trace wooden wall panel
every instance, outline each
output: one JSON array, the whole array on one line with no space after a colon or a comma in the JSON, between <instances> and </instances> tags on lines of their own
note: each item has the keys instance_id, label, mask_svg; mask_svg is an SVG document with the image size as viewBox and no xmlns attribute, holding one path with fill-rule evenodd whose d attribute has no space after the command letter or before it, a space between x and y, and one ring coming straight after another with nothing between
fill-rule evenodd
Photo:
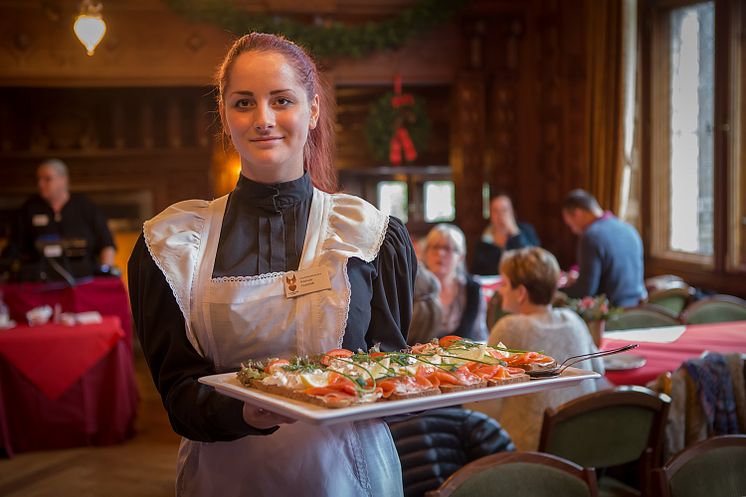
<instances>
[{"instance_id":1,"label":"wooden wall panel","mask_svg":"<svg viewBox=\"0 0 746 497\"><path fill-rule=\"evenodd\" d=\"M417 163L421 165L452 165L457 194L458 220L472 244L482 230L481 182L512 192L519 218L535 224L544 243L567 266L574 258L574 238L561 222L560 201L571 187L588 185L586 104L585 13L587 0L474 0L459 19L411 42L401 50L375 54L367 59L324 61L329 77L339 90L339 163L342 168L375 167L363 143L362 125L368 102L390 85L394 74L401 73L404 83L427 101L433 125L433 141ZM40 159L57 154L69 163L76 189L148 191L154 212L175 201L190 197L209 198L213 192L213 106L207 87L231 37L215 26L185 21L156 0L126 0L104 3L110 31L94 57L87 57L70 31L69 20L78 8L79 1L38 2L4 1L0 29L4 36L0 52L0 118L0 164L4 181L0 191L12 195L33 191L33 170ZM319 12L340 17L347 7L351 15L385 17L413 1L318 0ZM71 96L64 89L74 94L67 103L55 101L54 95ZM271 9L274 1L268 0L250 8ZM49 93L41 100L30 99L45 87Z\"/></svg>"}]
</instances>

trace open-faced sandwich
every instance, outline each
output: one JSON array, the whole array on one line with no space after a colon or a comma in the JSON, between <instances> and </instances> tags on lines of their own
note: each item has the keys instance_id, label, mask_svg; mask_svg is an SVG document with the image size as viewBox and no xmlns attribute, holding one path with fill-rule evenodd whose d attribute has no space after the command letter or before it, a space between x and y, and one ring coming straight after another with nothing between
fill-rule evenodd
<instances>
[{"instance_id":1,"label":"open-faced sandwich","mask_svg":"<svg viewBox=\"0 0 746 497\"><path fill-rule=\"evenodd\" d=\"M383 401L391 401L443 394L463 390L488 387L528 381L527 369L548 367L555 362L552 358L536 352L510 350L502 345L490 346L454 336L448 336L398 352L383 352L375 348L367 352L337 349L315 356L286 359L270 358L263 361L246 361L236 376L244 386L331 408L337 408Z\"/></svg>"}]
</instances>

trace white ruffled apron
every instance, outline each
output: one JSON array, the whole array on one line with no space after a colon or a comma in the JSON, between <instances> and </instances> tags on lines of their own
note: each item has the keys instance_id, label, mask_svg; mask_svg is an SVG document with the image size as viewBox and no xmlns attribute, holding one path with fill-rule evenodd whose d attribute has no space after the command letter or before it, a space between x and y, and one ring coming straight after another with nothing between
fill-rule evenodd
<instances>
[{"instance_id":1,"label":"white ruffled apron","mask_svg":"<svg viewBox=\"0 0 746 497\"><path fill-rule=\"evenodd\" d=\"M375 257L385 234L387 218L355 197L327 194L315 189L299 269L321 266L328 268L332 288L290 299L285 297L282 272L246 277L211 278L227 196L208 203L195 204L198 216L189 216L189 203L176 204L176 211L166 211L146 224L146 241L154 259L164 273L187 319L187 335L197 350L213 361L218 371L236 370L242 361L295 354L316 354L341 346L350 303L350 286L346 271L347 259L353 255L369 261ZM402 496L401 472L397 453L386 424L379 420L323 426L316 426L300 422L281 426L273 435L244 437L235 441L208 443L182 439L178 459L176 492L179 497L286 496ZM182 230L172 224L186 218L194 231ZM179 245L189 246L186 252Z\"/></svg>"}]
</instances>

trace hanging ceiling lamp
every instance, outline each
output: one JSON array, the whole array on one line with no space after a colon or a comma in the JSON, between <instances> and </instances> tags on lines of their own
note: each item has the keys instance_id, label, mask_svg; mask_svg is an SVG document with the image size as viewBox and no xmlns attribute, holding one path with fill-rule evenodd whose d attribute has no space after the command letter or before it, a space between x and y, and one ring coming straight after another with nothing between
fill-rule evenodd
<instances>
[{"instance_id":1,"label":"hanging ceiling lamp","mask_svg":"<svg viewBox=\"0 0 746 497\"><path fill-rule=\"evenodd\" d=\"M73 28L76 35L82 44L86 47L88 56L92 56L96 47L102 39L106 31L106 25L101 15L102 5L99 3L94 5L91 0L83 0L81 4L81 9L80 14L76 17Z\"/></svg>"}]
</instances>

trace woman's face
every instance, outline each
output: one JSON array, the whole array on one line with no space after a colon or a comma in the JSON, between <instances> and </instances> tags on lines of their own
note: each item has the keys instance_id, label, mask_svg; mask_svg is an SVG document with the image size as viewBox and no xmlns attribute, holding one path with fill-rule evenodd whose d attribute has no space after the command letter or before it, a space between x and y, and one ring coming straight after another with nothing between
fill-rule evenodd
<instances>
[{"instance_id":1,"label":"woman's face","mask_svg":"<svg viewBox=\"0 0 746 497\"><path fill-rule=\"evenodd\" d=\"M494 228L498 230L506 230L511 224L515 224L514 214L511 200L505 196L498 196L491 201L490 206L490 219Z\"/></svg>"},{"instance_id":2,"label":"woman's face","mask_svg":"<svg viewBox=\"0 0 746 497\"><path fill-rule=\"evenodd\" d=\"M435 235L427 246L425 256L425 263L427 268L441 280L454 275L459 263L461 262L462 256L458 251L455 245L447 238L441 235Z\"/></svg>"},{"instance_id":3,"label":"woman's face","mask_svg":"<svg viewBox=\"0 0 746 497\"><path fill-rule=\"evenodd\" d=\"M224 119L233 143L241 158L242 174L254 180L265 183L272 183L296 179L303 174L303 152L310 128L315 128L319 112L319 100L317 95L309 102L304 87L299 84L292 66L288 64L284 56L271 52L246 52L237 57L232 66L224 93Z\"/></svg>"},{"instance_id":4,"label":"woman's face","mask_svg":"<svg viewBox=\"0 0 746 497\"><path fill-rule=\"evenodd\" d=\"M500 275L502 279L498 288L498 291L502 298L502 309L511 313L518 313L523 298L525 298L525 289L521 286L513 288L510 280L505 274L501 272Z\"/></svg>"}]
</instances>

